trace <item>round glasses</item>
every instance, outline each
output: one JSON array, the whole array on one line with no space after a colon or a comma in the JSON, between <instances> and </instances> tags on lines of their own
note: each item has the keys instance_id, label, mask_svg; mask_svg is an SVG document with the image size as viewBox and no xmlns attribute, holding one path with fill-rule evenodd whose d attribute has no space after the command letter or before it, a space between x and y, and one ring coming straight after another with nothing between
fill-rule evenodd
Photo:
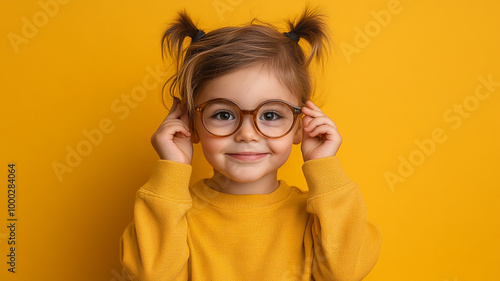
<instances>
[{"instance_id":1,"label":"round glasses","mask_svg":"<svg viewBox=\"0 0 500 281\"><path fill-rule=\"evenodd\" d=\"M295 106L285 101L279 100L268 100L263 102L255 110L242 110L234 101L223 98L218 98L206 102L195 107L195 111L200 115L203 125L208 132L213 135L222 137L231 135L237 131L241 126L243 122L243 115L249 114L253 116L254 126L263 136L270 138L279 138L289 133L292 129L297 119L297 116L301 116L302 112L300 107Z\"/></svg>"}]
</instances>

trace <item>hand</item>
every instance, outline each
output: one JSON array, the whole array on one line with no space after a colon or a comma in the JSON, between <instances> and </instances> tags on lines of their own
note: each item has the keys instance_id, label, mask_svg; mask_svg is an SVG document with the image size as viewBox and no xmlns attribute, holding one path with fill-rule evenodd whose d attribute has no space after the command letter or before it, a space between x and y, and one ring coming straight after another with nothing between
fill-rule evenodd
<instances>
[{"instance_id":1,"label":"hand","mask_svg":"<svg viewBox=\"0 0 500 281\"><path fill-rule=\"evenodd\" d=\"M302 118L303 132L303 136L301 148L304 162L309 160L331 156L333 156L337 153L342 141L341 137L334 122L327 116L315 105L311 101L307 101L305 106L301 109L305 116Z\"/></svg>"},{"instance_id":2,"label":"hand","mask_svg":"<svg viewBox=\"0 0 500 281\"><path fill-rule=\"evenodd\" d=\"M167 116L151 138L151 143L162 160L170 160L181 163L190 164L193 156L193 145L191 139L191 134L189 130L189 123L187 111L184 105L181 104L178 98L174 98L174 102Z\"/></svg>"}]
</instances>

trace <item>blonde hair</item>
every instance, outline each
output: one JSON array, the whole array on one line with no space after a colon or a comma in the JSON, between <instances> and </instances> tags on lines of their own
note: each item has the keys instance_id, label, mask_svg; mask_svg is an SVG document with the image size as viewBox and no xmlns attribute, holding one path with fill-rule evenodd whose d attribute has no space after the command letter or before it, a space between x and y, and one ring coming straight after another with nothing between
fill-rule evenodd
<instances>
[{"instance_id":1,"label":"blonde hair","mask_svg":"<svg viewBox=\"0 0 500 281\"><path fill-rule=\"evenodd\" d=\"M191 39L191 43L183 49L186 37L199 39L200 30L195 26L185 10L178 12L178 17L165 31L161 40L162 56L170 55L175 63L175 74L168 79L163 86L163 90L170 84L170 95L173 99L177 95L187 108L191 121L195 105L193 100L213 79L243 67L260 64L268 70L304 104L312 95L312 83L308 68L314 57L319 62L323 62L326 48L330 41L324 17L317 9L311 10L307 6L297 22L287 21L288 29L310 44L310 54L306 57L299 43L279 31L276 27L268 23L256 24L256 18L247 25L236 27L224 27L208 32L205 36L198 40Z\"/></svg>"}]
</instances>

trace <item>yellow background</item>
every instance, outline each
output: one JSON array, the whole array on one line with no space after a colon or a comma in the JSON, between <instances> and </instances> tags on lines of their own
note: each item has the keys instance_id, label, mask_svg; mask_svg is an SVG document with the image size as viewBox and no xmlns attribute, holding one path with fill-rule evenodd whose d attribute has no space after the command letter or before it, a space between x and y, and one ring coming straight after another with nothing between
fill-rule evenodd
<instances>
[{"instance_id":1,"label":"yellow background","mask_svg":"<svg viewBox=\"0 0 500 281\"><path fill-rule=\"evenodd\" d=\"M157 157L150 143L150 137L164 118L166 111L161 102L159 85L149 71L161 66L159 42L163 30L180 8L185 8L206 32L227 25L243 25L254 17L274 23L285 31L285 20L299 15L306 3L301 1L222 0L156 1L67 1L44 9L42 3L59 3L54 0L26 1L3 0L0 6L0 94L0 141L2 185L0 195L0 280L124 280L119 259L119 237L132 218L135 192L148 178ZM349 176L360 185L368 206L369 218L379 226L384 235L379 263L365 280L424 280L429 281L500 280L500 172L500 86L481 87L480 77L500 83L500 1L489 0L467 1L380 0L374 1L311 1L312 6L321 5L329 17L328 23L334 36L335 47L323 75L317 77L317 100L336 123L344 140L338 155ZM17 274L7 273L7 165L15 161L17 169ZM301 170L301 151L296 147L290 160L280 171L280 177L298 186L306 186ZM69 151L78 148L87 154L59 179L53 168L55 162L66 165ZM209 167L196 146L193 179L210 176ZM106 131L91 145L84 132L93 133L102 125ZM389 8L395 11L383 25L376 21L376 15ZM388 174L401 177L395 182L387 181ZM483 95L481 100L474 96L477 86ZM124 102L133 92L137 102ZM140 87L146 85L150 89L140 95ZM11 43L14 38L25 37L23 42ZM461 116L456 110L460 105L465 109ZM418 142L427 143L426 149L419 148ZM436 129L440 135L430 142ZM360 30L367 36L362 40Z\"/></svg>"}]
</instances>

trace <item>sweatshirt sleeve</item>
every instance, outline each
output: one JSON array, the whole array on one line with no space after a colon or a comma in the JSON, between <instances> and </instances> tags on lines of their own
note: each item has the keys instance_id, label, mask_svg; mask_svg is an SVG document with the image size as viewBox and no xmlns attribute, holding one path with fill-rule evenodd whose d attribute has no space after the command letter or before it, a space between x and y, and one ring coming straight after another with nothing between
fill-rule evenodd
<instances>
[{"instance_id":1,"label":"sweatshirt sleeve","mask_svg":"<svg viewBox=\"0 0 500 281\"><path fill-rule=\"evenodd\" d=\"M372 269L378 260L381 243L381 233L376 225L367 220L367 209L359 187L348 178L341 166L339 160L336 156L333 156L306 161L302 167L309 189L309 198L307 202L307 210L312 216L312 233L314 248L314 256L312 274L315 280L326 280L347 281L362 280Z\"/></svg>"},{"instance_id":2,"label":"sweatshirt sleeve","mask_svg":"<svg viewBox=\"0 0 500 281\"><path fill-rule=\"evenodd\" d=\"M179 163L167 160L158 160L155 165L151 177L136 193L133 221L126 228L120 240L120 259L123 267L131 279L143 281L176 280L188 280L188 267L189 251L187 239L187 226L186 213L192 206L192 201L189 191L189 182L192 169L191 165Z\"/></svg>"}]
</instances>

